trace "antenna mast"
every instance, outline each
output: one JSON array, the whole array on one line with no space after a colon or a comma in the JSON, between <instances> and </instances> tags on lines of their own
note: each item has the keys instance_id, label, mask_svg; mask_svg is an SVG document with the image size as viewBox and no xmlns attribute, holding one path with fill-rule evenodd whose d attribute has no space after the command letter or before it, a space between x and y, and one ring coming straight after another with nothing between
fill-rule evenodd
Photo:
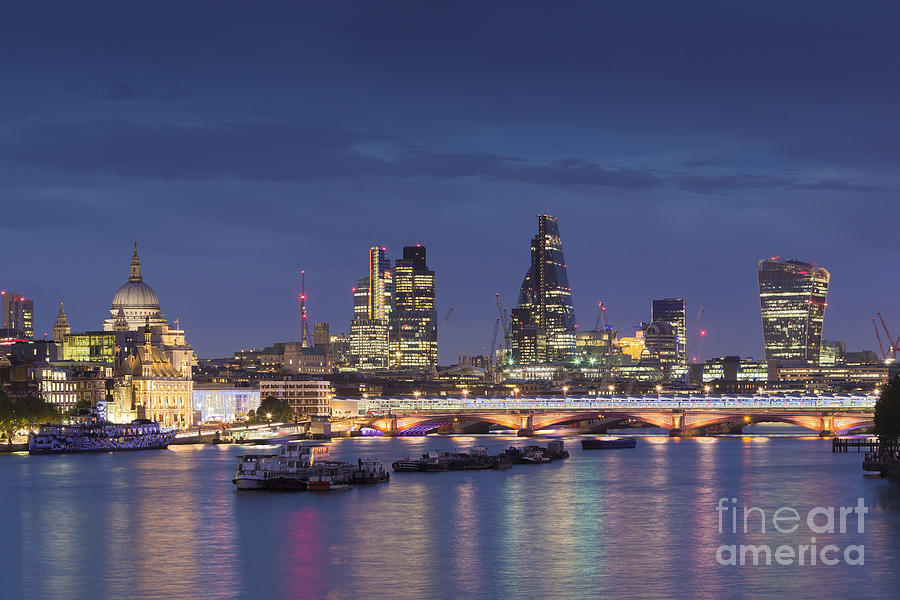
<instances>
[{"instance_id":1,"label":"antenna mast","mask_svg":"<svg viewBox=\"0 0 900 600\"><path fill-rule=\"evenodd\" d=\"M308 326L308 321L305 300L305 270L301 270L301 284L300 305L301 327L302 338L301 343L301 347L305 348L310 346L310 337Z\"/></svg>"}]
</instances>

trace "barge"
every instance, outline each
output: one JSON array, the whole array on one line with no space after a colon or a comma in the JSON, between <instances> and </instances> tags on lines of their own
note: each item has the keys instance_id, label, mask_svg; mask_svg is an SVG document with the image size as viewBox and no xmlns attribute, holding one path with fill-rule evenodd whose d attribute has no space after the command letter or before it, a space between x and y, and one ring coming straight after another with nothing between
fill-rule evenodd
<instances>
[{"instance_id":1,"label":"barge","mask_svg":"<svg viewBox=\"0 0 900 600\"><path fill-rule=\"evenodd\" d=\"M615 438L607 439L599 438L585 439L581 441L582 449L588 450L591 449L611 449L634 448L636 447L636 439L632 437L628 437L624 438Z\"/></svg>"}]
</instances>

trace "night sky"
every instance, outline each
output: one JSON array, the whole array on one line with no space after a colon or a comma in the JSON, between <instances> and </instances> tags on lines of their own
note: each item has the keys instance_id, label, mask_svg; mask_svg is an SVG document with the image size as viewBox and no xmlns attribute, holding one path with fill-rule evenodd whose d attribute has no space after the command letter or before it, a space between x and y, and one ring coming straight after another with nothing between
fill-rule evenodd
<instances>
[{"instance_id":1,"label":"night sky","mask_svg":"<svg viewBox=\"0 0 900 600\"><path fill-rule=\"evenodd\" d=\"M651 298L685 296L691 325L699 305L705 302L706 357L728 354L763 357L755 262L776 255L815 261L833 273L824 337L847 340L849 349L876 348L870 317L879 309L900 334L900 283L897 276L900 173L900 4L884 2L374 2L6 2L0 10L0 286L35 299L36 332L50 331L61 298L74 330L100 329L115 290L127 280L132 242L139 242L145 280L157 291L167 318L179 318L200 357L227 356L236 349L298 339L299 268L306 269L309 319L330 321L332 332L349 331L352 285L366 273L367 247L378 243L396 260L405 245L423 243L438 280L438 318L455 309L439 338L442 364L491 344L497 290L510 308L529 263L529 243L542 211L558 216L580 328L593 328L597 300L605 300L613 325L626 331L648 317Z\"/></svg>"}]
</instances>

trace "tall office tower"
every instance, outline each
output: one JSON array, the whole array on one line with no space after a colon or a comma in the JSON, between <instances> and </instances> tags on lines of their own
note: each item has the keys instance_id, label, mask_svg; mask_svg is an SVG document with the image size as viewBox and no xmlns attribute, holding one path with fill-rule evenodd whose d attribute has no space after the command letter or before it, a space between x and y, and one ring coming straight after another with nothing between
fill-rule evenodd
<instances>
[{"instance_id":1,"label":"tall office tower","mask_svg":"<svg viewBox=\"0 0 900 600\"><path fill-rule=\"evenodd\" d=\"M828 271L820 266L795 260L783 260L778 257L758 261L758 280L765 351L766 359L802 360L812 364L819 364L820 357L822 332L830 275Z\"/></svg>"},{"instance_id":2,"label":"tall office tower","mask_svg":"<svg viewBox=\"0 0 900 600\"><path fill-rule=\"evenodd\" d=\"M576 349L575 317L557 219L544 213L538 217L538 235L531 240L531 264L521 286L518 304L511 312L510 332L508 342L514 362L521 364L570 361L574 358Z\"/></svg>"},{"instance_id":3,"label":"tall office tower","mask_svg":"<svg viewBox=\"0 0 900 600\"><path fill-rule=\"evenodd\" d=\"M438 354L437 331L437 317L435 301L435 273L427 268L425 247L419 245L403 247L403 258L396 261L394 271L394 304L391 316L391 332L390 336L391 356L391 363L394 368L427 368L437 364Z\"/></svg>"},{"instance_id":4,"label":"tall office tower","mask_svg":"<svg viewBox=\"0 0 900 600\"><path fill-rule=\"evenodd\" d=\"M33 301L13 292L4 291L0 291L0 297L2 297L2 326L6 329L14 329L19 331L28 339L33 339L34 335L33 326Z\"/></svg>"},{"instance_id":5,"label":"tall office tower","mask_svg":"<svg viewBox=\"0 0 900 600\"><path fill-rule=\"evenodd\" d=\"M676 364L687 366L687 355L686 306L684 298L666 298L668 299L653 300L651 310L651 321L656 322L664 322L671 326L675 332L677 345L675 362L676 360Z\"/></svg>"},{"instance_id":6,"label":"tall office tower","mask_svg":"<svg viewBox=\"0 0 900 600\"><path fill-rule=\"evenodd\" d=\"M354 316L351 322L351 361L358 370L384 369L389 367L389 340L390 318L392 310L393 282L389 261L385 257L385 247L373 246L369 251L369 275L360 280L354 290Z\"/></svg>"},{"instance_id":7,"label":"tall office tower","mask_svg":"<svg viewBox=\"0 0 900 600\"><path fill-rule=\"evenodd\" d=\"M664 379L670 379L672 372L672 368L678 363L677 356L677 333L674 327L664 321L654 321L648 324L644 332L644 349L639 363L659 368L662 372Z\"/></svg>"}]
</instances>

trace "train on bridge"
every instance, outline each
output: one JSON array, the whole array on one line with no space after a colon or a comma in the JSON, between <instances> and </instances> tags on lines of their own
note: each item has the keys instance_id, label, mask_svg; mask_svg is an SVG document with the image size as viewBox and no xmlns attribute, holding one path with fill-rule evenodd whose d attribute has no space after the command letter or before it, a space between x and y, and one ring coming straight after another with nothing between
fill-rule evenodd
<instances>
[{"instance_id":1,"label":"train on bridge","mask_svg":"<svg viewBox=\"0 0 900 600\"><path fill-rule=\"evenodd\" d=\"M486 424L516 430L522 435L530 435L542 429L581 423L590 431L600 431L621 421L636 421L668 430L671 435L701 435L714 426L737 434L747 424L759 422L785 422L801 426L822 435L848 432L872 425L876 394L760 394L756 395L662 394L648 396L615 395L607 396L527 397L455 397L447 396L379 397L366 399L361 411L365 413L357 422L388 435L400 435L412 431L420 432L442 427L461 433Z\"/></svg>"}]
</instances>

